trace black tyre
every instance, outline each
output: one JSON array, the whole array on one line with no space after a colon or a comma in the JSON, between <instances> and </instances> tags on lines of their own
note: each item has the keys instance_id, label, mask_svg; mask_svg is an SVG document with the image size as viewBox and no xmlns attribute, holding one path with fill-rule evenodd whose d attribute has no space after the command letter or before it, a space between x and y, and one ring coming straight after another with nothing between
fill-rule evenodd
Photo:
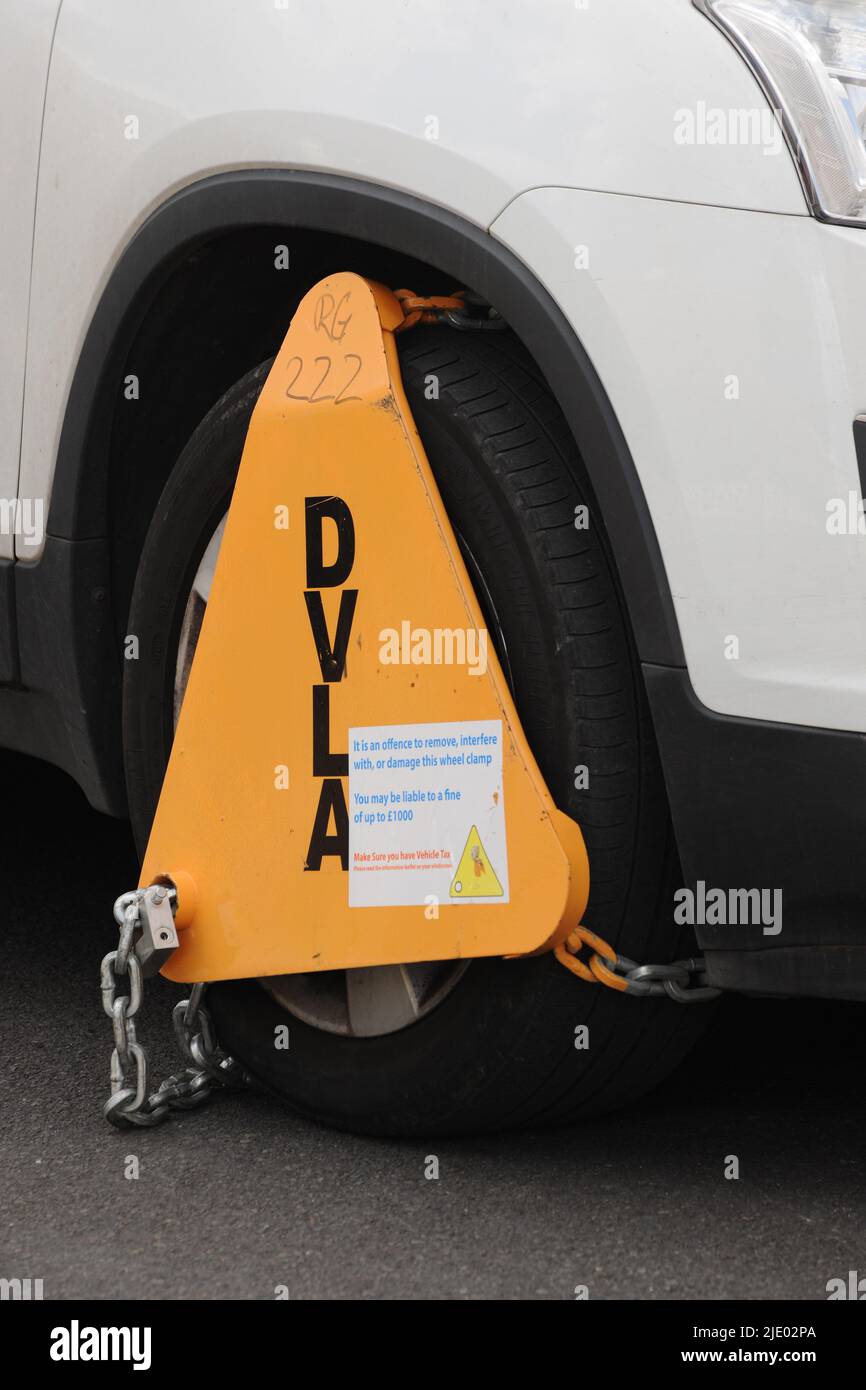
<instances>
[{"instance_id":1,"label":"black tyre","mask_svg":"<svg viewBox=\"0 0 866 1390\"><path fill-rule=\"evenodd\" d=\"M630 957L663 962L693 947L672 923L678 869L664 787L642 684L609 549L570 432L535 366L509 334L481 335L436 327L413 329L400 343L405 387L443 497L462 544L532 748L557 804L581 823L593 876L587 923ZM679 1061L701 1025L696 1011L664 1001L635 1000L578 981L550 956L519 961L480 960L460 970L431 966L419 985L403 977L415 1012L392 1028L387 1012L373 1013L370 1027L350 1001L372 983L346 979L353 972L217 985L208 994L222 1044L273 1090L303 1112L330 1123L368 1133L407 1135L450 1134L577 1119L622 1105L650 1089ZM238 382L210 412L186 446L159 501L140 563L128 631L139 635L141 660L127 663L124 720L128 790L137 839L145 842L171 744L176 693L182 686L203 609L191 589L230 498L250 415L270 365L266 363ZM275 1025L290 1023L290 1049L274 1049ZM589 529L575 528L575 508L589 505ZM589 788L576 790L574 769L588 766ZM588 1024L588 1048L575 1047L575 1029Z\"/></svg>"}]
</instances>

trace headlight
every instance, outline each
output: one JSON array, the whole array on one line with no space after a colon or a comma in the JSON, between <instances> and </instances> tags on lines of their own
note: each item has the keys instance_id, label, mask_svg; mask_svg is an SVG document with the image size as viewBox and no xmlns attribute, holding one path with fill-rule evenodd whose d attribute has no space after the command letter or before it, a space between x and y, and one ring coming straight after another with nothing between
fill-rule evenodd
<instances>
[{"instance_id":1,"label":"headlight","mask_svg":"<svg viewBox=\"0 0 866 1390\"><path fill-rule=\"evenodd\" d=\"M753 69L776 110L795 158L814 213L830 221L866 226L866 0L692 0L695 5L717 23Z\"/></svg>"}]
</instances>

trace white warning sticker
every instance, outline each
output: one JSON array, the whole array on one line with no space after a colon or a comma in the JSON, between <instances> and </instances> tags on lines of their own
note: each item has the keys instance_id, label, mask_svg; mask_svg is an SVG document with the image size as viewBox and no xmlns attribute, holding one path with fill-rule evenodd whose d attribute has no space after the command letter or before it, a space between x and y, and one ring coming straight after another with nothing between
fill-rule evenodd
<instances>
[{"instance_id":1,"label":"white warning sticker","mask_svg":"<svg viewBox=\"0 0 866 1390\"><path fill-rule=\"evenodd\" d=\"M509 901L507 847L502 778L502 723L498 720L360 727L349 729L349 907L372 907L467 903L505 903Z\"/></svg>"}]
</instances>

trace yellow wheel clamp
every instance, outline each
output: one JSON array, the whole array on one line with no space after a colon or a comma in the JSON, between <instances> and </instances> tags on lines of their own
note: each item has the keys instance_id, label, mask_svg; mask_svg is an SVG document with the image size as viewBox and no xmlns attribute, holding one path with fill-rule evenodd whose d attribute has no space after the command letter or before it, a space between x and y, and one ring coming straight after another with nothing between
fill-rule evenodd
<instances>
[{"instance_id":1,"label":"yellow wheel clamp","mask_svg":"<svg viewBox=\"0 0 866 1390\"><path fill-rule=\"evenodd\" d=\"M405 316L393 292L348 272L321 281L302 299L252 415L207 609L142 870L141 887L167 876L177 885L179 945L161 967L171 980L196 982L468 957L521 955L554 949L581 920L588 896L588 859L578 825L555 808L525 737L402 388L394 334Z\"/></svg>"}]
</instances>

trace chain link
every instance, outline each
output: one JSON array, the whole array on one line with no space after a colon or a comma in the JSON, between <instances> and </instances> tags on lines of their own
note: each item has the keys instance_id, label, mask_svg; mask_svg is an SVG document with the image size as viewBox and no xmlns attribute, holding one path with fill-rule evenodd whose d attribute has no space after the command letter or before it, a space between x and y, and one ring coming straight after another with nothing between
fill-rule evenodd
<instances>
[{"instance_id":1,"label":"chain link","mask_svg":"<svg viewBox=\"0 0 866 1390\"><path fill-rule=\"evenodd\" d=\"M443 323L462 331L502 331L508 326L498 312L481 296L470 290L458 289L445 296L420 296L407 289L397 289L394 293L404 312L404 321L395 328L396 333L404 332L419 323Z\"/></svg>"},{"instance_id":2,"label":"chain link","mask_svg":"<svg viewBox=\"0 0 866 1390\"><path fill-rule=\"evenodd\" d=\"M144 1046L138 1041L136 1019L144 1001L144 972L136 950L142 931L141 906L146 890L133 890L118 897L113 908L120 934L117 948L104 956L100 969L100 985L104 1012L111 1019L114 1043L110 1066L110 1096L103 1106L104 1117L117 1128L158 1126L175 1111L193 1109L207 1100L215 1088L243 1089L256 1086L254 1080L237 1061L219 1048L212 1019L204 1005L205 983L195 983L188 998L176 1003L172 1016L174 1034L187 1066L166 1078L155 1091L148 1091L148 1061ZM585 927L577 927L555 951L556 958L579 978L639 997L666 997L683 1004L710 1001L722 993L708 984L704 957L692 957L666 964L642 965L616 952L608 943ZM585 945L593 952L586 963L578 955ZM128 981L128 993L119 992L122 980ZM169 890L173 912L176 906L173 890Z\"/></svg>"},{"instance_id":3,"label":"chain link","mask_svg":"<svg viewBox=\"0 0 866 1390\"><path fill-rule=\"evenodd\" d=\"M626 957L617 956L617 969L623 972L627 985L626 992L635 996L654 997L666 996L679 1003L688 1004L710 1001L721 996L721 989L708 986L706 964L704 957L691 957L672 962L666 965L640 965Z\"/></svg>"},{"instance_id":4,"label":"chain link","mask_svg":"<svg viewBox=\"0 0 866 1390\"><path fill-rule=\"evenodd\" d=\"M667 997L681 1004L708 1002L718 997L723 991L707 985L706 963L704 957L691 957L665 964L640 965L630 958L617 953L608 943L585 927L577 927L555 951L556 958L574 974L590 983L600 983L620 992L637 997ZM593 951L588 962L581 961L578 954L585 945Z\"/></svg>"},{"instance_id":5,"label":"chain link","mask_svg":"<svg viewBox=\"0 0 866 1390\"><path fill-rule=\"evenodd\" d=\"M188 1066L166 1078L156 1090L148 1093L148 1065L146 1052L136 1035L136 1019L144 1000L144 978L141 963L134 950L142 931L141 910L144 890L135 890L122 894L114 904L114 917L121 931L117 949L106 954L101 963L100 980L103 1008L112 1023L115 1044L110 1063L111 1095L102 1108L105 1118L117 1128L150 1127L164 1122L174 1110L189 1110L205 1102L215 1088L244 1088L255 1084L242 1067L218 1047L212 1020L203 1003L206 984L194 984L188 999L181 1000L174 1008L172 1018L176 1039ZM128 980L128 993L119 992L121 980Z\"/></svg>"}]
</instances>

